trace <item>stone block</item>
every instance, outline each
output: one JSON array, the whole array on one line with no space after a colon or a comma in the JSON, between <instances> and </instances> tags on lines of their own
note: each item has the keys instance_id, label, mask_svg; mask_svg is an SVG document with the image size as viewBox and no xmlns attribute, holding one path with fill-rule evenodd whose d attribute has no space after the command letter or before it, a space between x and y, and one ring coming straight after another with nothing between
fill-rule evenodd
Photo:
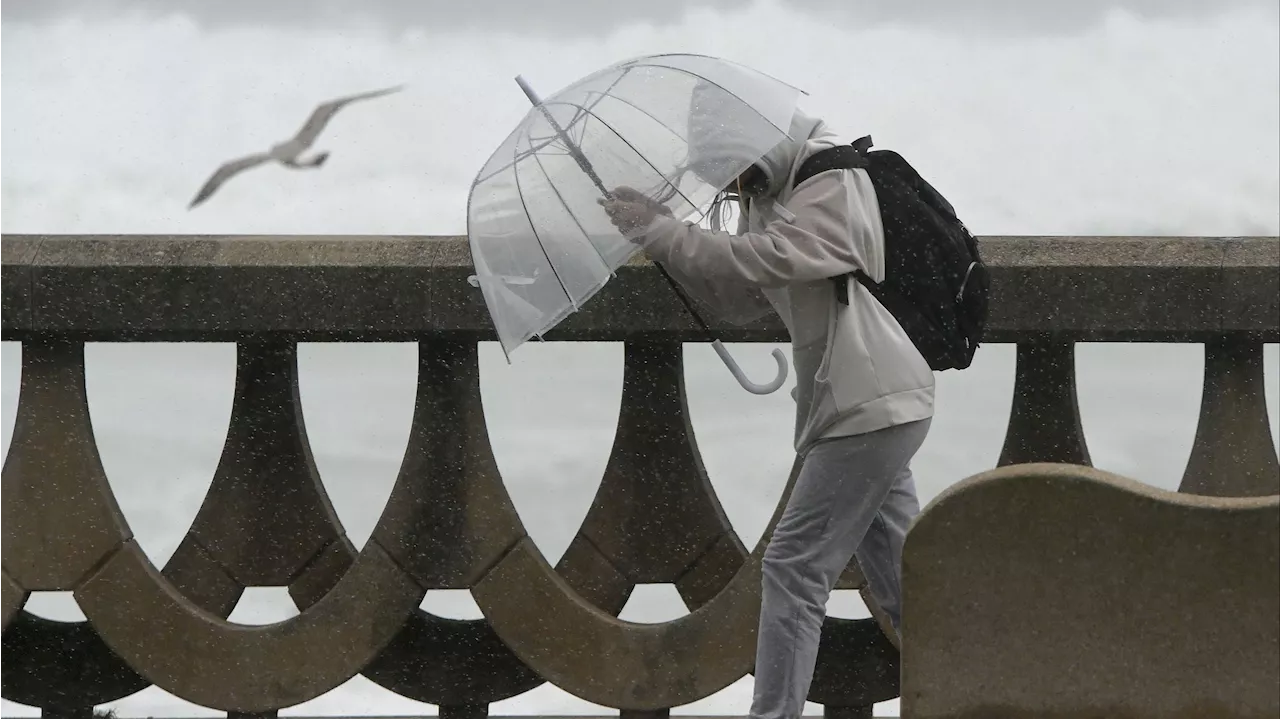
<instances>
[{"instance_id":1,"label":"stone block","mask_svg":"<svg viewBox=\"0 0 1280 719\"><path fill-rule=\"evenodd\" d=\"M921 513L908 534L904 551L903 586L902 711L913 719L988 717L1260 718L1280 716L1280 496L1216 499L1167 492L1097 470L1069 465L1027 464L1003 468L972 477L945 491Z\"/></svg>"}]
</instances>

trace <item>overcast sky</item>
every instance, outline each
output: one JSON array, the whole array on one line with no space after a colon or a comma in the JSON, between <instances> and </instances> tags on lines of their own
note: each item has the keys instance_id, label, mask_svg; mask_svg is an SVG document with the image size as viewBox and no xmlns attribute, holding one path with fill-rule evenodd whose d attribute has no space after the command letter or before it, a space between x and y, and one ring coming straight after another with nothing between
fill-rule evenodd
<instances>
[{"instance_id":1,"label":"overcast sky","mask_svg":"<svg viewBox=\"0 0 1280 719\"><path fill-rule=\"evenodd\" d=\"M1 10L4 21L45 19L69 15L99 17L131 11L153 14L180 12L209 27L278 24L317 24L329 27L342 23L371 23L389 29L487 26L504 29L518 28L545 35L579 35L610 31L624 25L642 23L662 25L678 21L689 9L705 7L727 10L745 5L744 0L649 0L611 3L598 0L380 0L217 0L6 0ZM791 0L798 13L825 14L841 24L863 26L888 23L930 27L968 33L983 32L998 34L1047 35L1077 32L1098 23L1112 10L1120 9L1142 17L1209 17L1247 4L1277 10L1276 0L964 0L916 0L906 3L895 0Z\"/></svg>"}]
</instances>

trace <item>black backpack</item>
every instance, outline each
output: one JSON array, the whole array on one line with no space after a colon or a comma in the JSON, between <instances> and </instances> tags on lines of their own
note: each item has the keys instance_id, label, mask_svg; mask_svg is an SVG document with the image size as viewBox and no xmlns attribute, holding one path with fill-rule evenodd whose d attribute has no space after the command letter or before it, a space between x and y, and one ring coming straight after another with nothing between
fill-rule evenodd
<instances>
[{"instance_id":1,"label":"black backpack","mask_svg":"<svg viewBox=\"0 0 1280 719\"><path fill-rule=\"evenodd\" d=\"M879 285L859 270L853 276L892 313L934 371L968 368L983 336L987 312L990 275L979 255L976 240L956 216L951 205L898 154L887 150L868 151L872 140L868 135L851 144L817 152L802 164L795 179L796 185L825 170L860 168L866 169L876 192L884 230L886 259L886 279ZM848 305L847 277L834 278L840 303Z\"/></svg>"}]
</instances>

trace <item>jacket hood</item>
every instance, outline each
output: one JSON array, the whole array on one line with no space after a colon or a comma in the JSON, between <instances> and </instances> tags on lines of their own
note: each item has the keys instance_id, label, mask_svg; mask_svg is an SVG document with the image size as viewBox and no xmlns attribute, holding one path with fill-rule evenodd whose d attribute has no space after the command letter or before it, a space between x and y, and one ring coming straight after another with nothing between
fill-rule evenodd
<instances>
[{"instance_id":1,"label":"jacket hood","mask_svg":"<svg viewBox=\"0 0 1280 719\"><path fill-rule=\"evenodd\" d=\"M788 185L802 154L806 157L805 146L813 140L832 147L837 143L824 121L808 114L798 108L794 111L787 134L780 142L770 145L772 139L777 137L778 129L748 108L740 100L713 86L701 84L693 90L689 119L689 163L691 167L704 168L699 174L703 179L716 178L713 184L722 184L717 190L723 190L744 170L752 164L758 165L769 181L765 196L777 198Z\"/></svg>"},{"instance_id":2,"label":"jacket hood","mask_svg":"<svg viewBox=\"0 0 1280 719\"><path fill-rule=\"evenodd\" d=\"M789 184L803 157L807 157L812 152L804 152L807 144L813 141L834 138L823 120L809 115L797 108L793 116L788 138L779 143L756 162L768 179L768 188L764 195L777 198ZM835 141L828 143L833 146Z\"/></svg>"}]
</instances>

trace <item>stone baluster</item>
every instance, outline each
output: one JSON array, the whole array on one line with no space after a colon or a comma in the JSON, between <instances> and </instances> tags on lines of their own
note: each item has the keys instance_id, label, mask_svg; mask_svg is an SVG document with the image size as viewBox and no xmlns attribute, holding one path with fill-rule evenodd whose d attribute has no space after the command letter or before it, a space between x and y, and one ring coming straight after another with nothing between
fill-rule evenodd
<instances>
[{"instance_id":1,"label":"stone baluster","mask_svg":"<svg viewBox=\"0 0 1280 719\"><path fill-rule=\"evenodd\" d=\"M3 690L4 698L41 709L43 717L91 718L93 706L113 701L146 688L148 684L110 650L88 622L56 622L22 610L30 590L71 590L102 557L115 550L128 534L113 505L114 499L99 459L89 414L83 343L67 341L27 341L22 346L21 386L11 444L3 468L4 579ZM56 555L47 548L60 548Z\"/></svg>"},{"instance_id":2,"label":"stone baluster","mask_svg":"<svg viewBox=\"0 0 1280 719\"><path fill-rule=\"evenodd\" d=\"M1200 412L1193 447L1179 490L1184 493L1219 496L1263 496L1280 494L1280 466L1272 439L1264 392L1265 383L1262 342L1224 337L1205 343L1204 379Z\"/></svg>"},{"instance_id":3,"label":"stone baluster","mask_svg":"<svg viewBox=\"0 0 1280 719\"><path fill-rule=\"evenodd\" d=\"M1077 399L1074 343L1055 341L1035 341L1018 344L1016 376L1010 418L998 466L1039 462L1048 462L1089 465L1091 461L1081 422Z\"/></svg>"}]
</instances>

